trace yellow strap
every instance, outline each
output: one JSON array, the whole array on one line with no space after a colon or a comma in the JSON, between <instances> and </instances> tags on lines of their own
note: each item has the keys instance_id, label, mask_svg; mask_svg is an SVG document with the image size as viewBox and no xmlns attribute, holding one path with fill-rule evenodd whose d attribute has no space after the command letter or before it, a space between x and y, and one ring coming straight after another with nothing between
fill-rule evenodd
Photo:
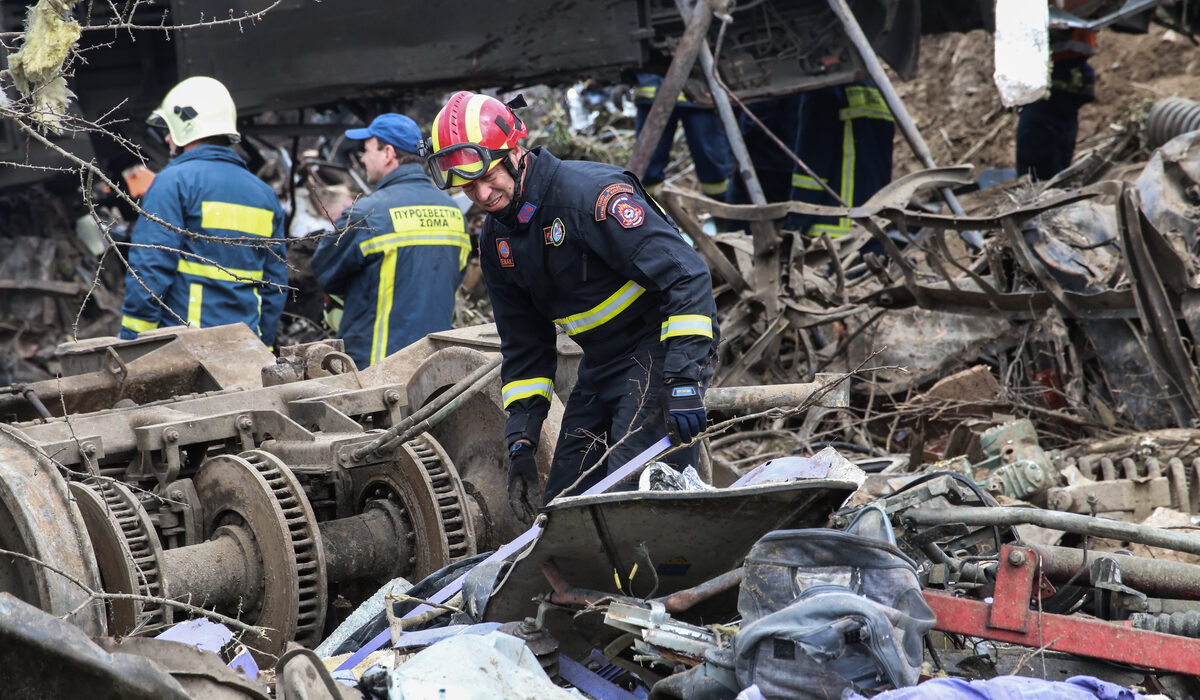
<instances>
[{"instance_id":1,"label":"yellow strap","mask_svg":"<svg viewBox=\"0 0 1200 700\"><path fill-rule=\"evenodd\" d=\"M711 183L700 183L702 192L708 196L724 194L728 189L730 180L726 179L719 182Z\"/></svg>"},{"instance_id":2,"label":"yellow strap","mask_svg":"<svg viewBox=\"0 0 1200 700\"><path fill-rule=\"evenodd\" d=\"M704 315L676 315L670 317L662 323L661 329L660 340L676 337L693 335L713 338L712 319Z\"/></svg>"},{"instance_id":3,"label":"yellow strap","mask_svg":"<svg viewBox=\"0 0 1200 700\"><path fill-rule=\"evenodd\" d=\"M555 319L554 323L562 326L568 335L575 335L595 328L613 319L635 301L639 296L645 292L644 288L631 280L599 304L589 310L563 318Z\"/></svg>"},{"instance_id":4,"label":"yellow strap","mask_svg":"<svg viewBox=\"0 0 1200 700\"><path fill-rule=\"evenodd\" d=\"M502 387L502 399L503 407L506 408L512 403L519 400L536 396L541 396L550 402L553 391L553 379L540 377L531 379L513 381L506 384Z\"/></svg>"},{"instance_id":5,"label":"yellow strap","mask_svg":"<svg viewBox=\"0 0 1200 700\"><path fill-rule=\"evenodd\" d=\"M201 327L201 313L203 301L203 285L200 283L192 283L189 287L188 314L187 320L189 326L197 328Z\"/></svg>"},{"instance_id":6,"label":"yellow strap","mask_svg":"<svg viewBox=\"0 0 1200 700\"><path fill-rule=\"evenodd\" d=\"M263 270L242 270L231 268L222 268L214 265L181 259L177 263L177 270L182 273L218 281L243 282L247 283L251 280L261 281L263 277Z\"/></svg>"},{"instance_id":7,"label":"yellow strap","mask_svg":"<svg viewBox=\"0 0 1200 700\"><path fill-rule=\"evenodd\" d=\"M155 321L149 321L140 319L126 315L123 315L121 322L122 327L130 330L136 333L139 333L157 328L160 325Z\"/></svg>"},{"instance_id":8,"label":"yellow strap","mask_svg":"<svg viewBox=\"0 0 1200 700\"><path fill-rule=\"evenodd\" d=\"M244 205L215 201L204 201L201 205L202 220L201 227L208 229L221 229L270 238L273 232L274 211Z\"/></svg>"}]
</instances>

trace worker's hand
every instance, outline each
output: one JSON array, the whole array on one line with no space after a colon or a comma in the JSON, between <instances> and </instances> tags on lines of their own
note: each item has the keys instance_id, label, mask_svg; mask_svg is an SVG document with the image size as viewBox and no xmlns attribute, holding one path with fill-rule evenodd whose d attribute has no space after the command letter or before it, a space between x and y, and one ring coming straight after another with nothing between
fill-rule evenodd
<instances>
[{"instance_id":1,"label":"worker's hand","mask_svg":"<svg viewBox=\"0 0 1200 700\"><path fill-rule=\"evenodd\" d=\"M510 507L522 522L531 523L542 501L542 490L539 482L535 454L535 448L531 443L522 440L511 445L507 488Z\"/></svg>"},{"instance_id":2,"label":"worker's hand","mask_svg":"<svg viewBox=\"0 0 1200 700\"><path fill-rule=\"evenodd\" d=\"M699 386L696 382L685 380L668 380L664 386L660 401L666 417L667 428L672 444L678 445L689 442L705 429L707 422L705 407Z\"/></svg>"}]
</instances>

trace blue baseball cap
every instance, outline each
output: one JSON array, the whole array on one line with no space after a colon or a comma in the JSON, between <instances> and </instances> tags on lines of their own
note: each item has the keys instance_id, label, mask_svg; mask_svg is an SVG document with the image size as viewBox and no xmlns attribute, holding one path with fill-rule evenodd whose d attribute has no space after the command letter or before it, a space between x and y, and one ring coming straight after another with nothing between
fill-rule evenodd
<instances>
[{"instance_id":1,"label":"blue baseball cap","mask_svg":"<svg viewBox=\"0 0 1200 700\"><path fill-rule=\"evenodd\" d=\"M364 140L374 137L398 149L414 154L418 153L419 143L422 137L420 130L415 121L405 115L394 113L386 113L378 116L365 128L345 130L345 138L356 140Z\"/></svg>"}]
</instances>

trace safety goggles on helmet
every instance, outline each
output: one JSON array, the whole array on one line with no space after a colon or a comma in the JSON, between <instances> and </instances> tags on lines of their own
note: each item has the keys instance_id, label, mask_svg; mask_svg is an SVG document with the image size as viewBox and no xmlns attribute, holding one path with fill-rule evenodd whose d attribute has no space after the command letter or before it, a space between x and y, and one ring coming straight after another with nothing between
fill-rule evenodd
<instances>
[{"instance_id":1,"label":"safety goggles on helmet","mask_svg":"<svg viewBox=\"0 0 1200 700\"><path fill-rule=\"evenodd\" d=\"M444 190L465 185L486 175L507 156L511 148L491 149L475 143L465 142L445 147L435 153L430 142L426 140L421 143L421 154L425 159L427 172L437 187Z\"/></svg>"}]
</instances>

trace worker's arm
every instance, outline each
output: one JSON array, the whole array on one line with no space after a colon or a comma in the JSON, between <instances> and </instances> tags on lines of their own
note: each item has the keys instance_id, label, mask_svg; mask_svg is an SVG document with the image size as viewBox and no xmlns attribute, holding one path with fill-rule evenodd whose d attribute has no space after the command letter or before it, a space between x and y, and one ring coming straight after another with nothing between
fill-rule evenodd
<instances>
[{"instance_id":1,"label":"worker's arm","mask_svg":"<svg viewBox=\"0 0 1200 700\"><path fill-rule=\"evenodd\" d=\"M326 293L342 295L347 293L350 284L368 264L358 244L363 238L362 232L366 231L366 216L358 205L369 204L365 198L354 206L350 207L335 221L334 231L323 233L311 260L312 268L318 283Z\"/></svg>"},{"instance_id":2,"label":"worker's arm","mask_svg":"<svg viewBox=\"0 0 1200 700\"><path fill-rule=\"evenodd\" d=\"M273 234L266 255L264 266L264 285L260 292L261 305L260 336L264 344L273 349L275 342L275 338L287 299L288 271L286 260L286 233L284 224L285 218L283 211L277 206L275 211Z\"/></svg>"},{"instance_id":3,"label":"worker's arm","mask_svg":"<svg viewBox=\"0 0 1200 700\"><path fill-rule=\"evenodd\" d=\"M131 245L126 256L128 264L119 338L134 339L141 332L157 328L164 319L175 320L165 306L164 295L176 273L182 235L168 227L141 216L135 225L131 235ZM141 208L174 226L183 229L185 224L184 211L178 181L171 174L163 173L155 181L145 195Z\"/></svg>"},{"instance_id":4,"label":"worker's arm","mask_svg":"<svg viewBox=\"0 0 1200 700\"><path fill-rule=\"evenodd\" d=\"M506 444L510 446L523 438L537 447L542 424L548 412L553 391L553 379L557 369L556 331L552 322L536 310L527 292L511 282L499 265L493 245L491 250L481 250L481 263L501 341L502 365L502 402L509 415L506 424Z\"/></svg>"},{"instance_id":5,"label":"worker's arm","mask_svg":"<svg viewBox=\"0 0 1200 700\"><path fill-rule=\"evenodd\" d=\"M602 235L588 236L586 240L614 270L643 286L661 292L663 321L659 337L666 345L664 378L697 382L715 347L718 333L710 272L706 264L667 218L632 179L628 183L634 192L617 192L595 215L604 217L595 222Z\"/></svg>"}]
</instances>

